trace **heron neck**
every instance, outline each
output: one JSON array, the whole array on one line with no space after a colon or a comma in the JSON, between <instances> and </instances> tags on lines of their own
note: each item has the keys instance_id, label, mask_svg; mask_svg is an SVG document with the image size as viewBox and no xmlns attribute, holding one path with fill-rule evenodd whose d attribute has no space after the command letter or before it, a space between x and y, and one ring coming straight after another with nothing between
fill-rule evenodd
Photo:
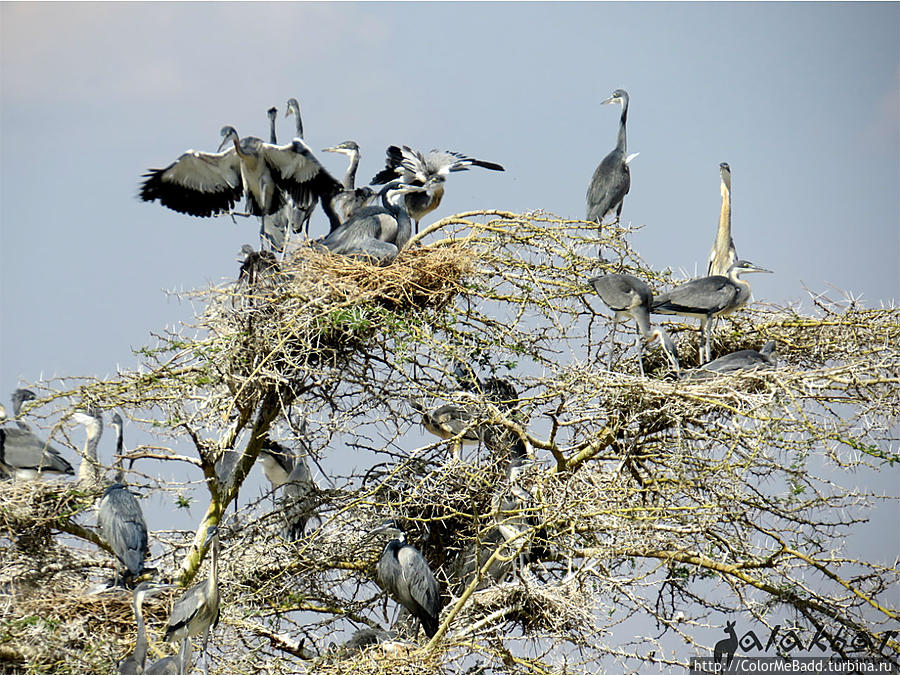
<instances>
[{"instance_id":1,"label":"heron neck","mask_svg":"<svg viewBox=\"0 0 900 675\"><path fill-rule=\"evenodd\" d=\"M347 190L351 190L355 188L355 178L359 163L360 157L359 153L354 151L351 155L350 164L343 178L343 187Z\"/></svg>"},{"instance_id":2,"label":"heron neck","mask_svg":"<svg viewBox=\"0 0 900 675\"><path fill-rule=\"evenodd\" d=\"M645 312L635 312L634 316L639 332L645 339L649 339L652 335L649 314Z\"/></svg>"},{"instance_id":3,"label":"heron neck","mask_svg":"<svg viewBox=\"0 0 900 675\"><path fill-rule=\"evenodd\" d=\"M97 449L102 431L101 427L94 428L90 427L88 430L85 445L82 451L82 459L79 469L78 479L82 481L98 482L99 476L97 453Z\"/></svg>"},{"instance_id":4,"label":"heron neck","mask_svg":"<svg viewBox=\"0 0 900 675\"><path fill-rule=\"evenodd\" d=\"M303 138L303 125L301 115L299 111L295 112L296 118L296 137Z\"/></svg>"},{"instance_id":5,"label":"heron neck","mask_svg":"<svg viewBox=\"0 0 900 675\"><path fill-rule=\"evenodd\" d=\"M622 105L622 110L620 118L620 125L618 133L617 145L617 149L624 154L626 151L626 126L628 110L628 101L626 98Z\"/></svg>"},{"instance_id":6,"label":"heron neck","mask_svg":"<svg viewBox=\"0 0 900 675\"><path fill-rule=\"evenodd\" d=\"M275 146L277 143L275 119L273 117L270 121L270 143Z\"/></svg>"},{"instance_id":7,"label":"heron neck","mask_svg":"<svg viewBox=\"0 0 900 675\"><path fill-rule=\"evenodd\" d=\"M212 548L211 571L207 583L208 597L212 597L216 594L217 588L217 577L218 555L218 540L214 539L212 543Z\"/></svg>"},{"instance_id":8,"label":"heron neck","mask_svg":"<svg viewBox=\"0 0 900 675\"><path fill-rule=\"evenodd\" d=\"M134 605L137 627L137 636L134 654L134 659L141 665L145 663L148 646L148 642L146 636L145 623L142 608L143 597L139 598L135 598Z\"/></svg>"},{"instance_id":9,"label":"heron neck","mask_svg":"<svg viewBox=\"0 0 900 675\"><path fill-rule=\"evenodd\" d=\"M721 191L722 201L716 245L717 250L724 250L728 245L731 240L731 207L730 190L723 180L721 184Z\"/></svg>"}]
</instances>

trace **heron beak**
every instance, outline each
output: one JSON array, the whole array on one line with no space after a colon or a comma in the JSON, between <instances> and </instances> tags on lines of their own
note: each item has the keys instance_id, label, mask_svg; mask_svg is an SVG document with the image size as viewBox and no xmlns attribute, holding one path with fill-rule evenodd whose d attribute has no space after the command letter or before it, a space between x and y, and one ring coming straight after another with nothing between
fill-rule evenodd
<instances>
[{"instance_id":1,"label":"heron beak","mask_svg":"<svg viewBox=\"0 0 900 675\"><path fill-rule=\"evenodd\" d=\"M613 103L618 102L619 98L615 96L611 96L605 100L601 102L601 105L605 104L609 104Z\"/></svg>"}]
</instances>

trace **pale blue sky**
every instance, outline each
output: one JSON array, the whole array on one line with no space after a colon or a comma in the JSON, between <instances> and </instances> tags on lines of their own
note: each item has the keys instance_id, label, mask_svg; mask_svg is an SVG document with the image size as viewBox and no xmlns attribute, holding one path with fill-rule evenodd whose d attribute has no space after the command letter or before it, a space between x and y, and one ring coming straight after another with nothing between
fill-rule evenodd
<instances>
[{"instance_id":1,"label":"pale blue sky","mask_svg":"<svg viewBox=\"0 0 900 675\"><path fill-rule=\"evenodd\" d=\"M719 214L719 162L728 161L733 170L734 238L740 255L777 273L753 277L755 298L782 303L806 298L805 290L845 289L874 305L900 298L900 6L896 3L686 3L501 3L194 3L2 3L0 12L0 399L21 382L52 376L108 375L137 363L130 350L150 342L149 333L190 317L192 308L165 296L164 289L187 290L237 276L236 253L243 242L257 243L255 223L187 217L135 198L144 170L164 166L188 148L215 150L223 124L233 124L242 135L267 136L266 109L297 96L303 106L306 138L315 150L352 138L363 148L360 178L367 181L382 165L389 143L456 150L507 166L504 174L477 170L453 175L435 218L470 209L547 210L564 217L583 218L586 186L596 165L615 144L619 107L598 105L617 87L630 91L629 152L638 152L622 220L643 226L633 243L649 264L693 272L704 268ZM346 167L343 156L321 156L338 177ZM291 121L278 118L281 138L292 136ZM314 235L325 228L321 212L313 223Z\"/></svg>"}]
</instances>

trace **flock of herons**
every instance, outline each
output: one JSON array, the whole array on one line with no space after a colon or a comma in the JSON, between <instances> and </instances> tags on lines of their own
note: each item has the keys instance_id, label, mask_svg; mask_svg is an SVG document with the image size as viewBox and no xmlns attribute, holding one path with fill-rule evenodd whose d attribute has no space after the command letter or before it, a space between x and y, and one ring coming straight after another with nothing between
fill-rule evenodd
<instances>
[{"instance_id":1,"label":"flock of herons","mask_svg":"<svg viewBox=\"0 0 900 675\"><path fill-rule=\"evenodd\" d=\"M418 152L406 146L389 146L385 168L371 180L382 188L354 186L360 151L356 141L347 141L325 150L347 154L351 160L342 182L334 179L305 143L299 103L290 98L286 114L296 116L296 134L290 144L277 145L275 128L276 108L269 109L270 142L254 137L240 138L233 127L224 127L218 153L188 151L166 168L149 170L141 187L140 198L198 217L229 214L244 195L248 214L260 218L260 251L272 260L288 251L292 234L306 233L299 245L307 245L309 219L319 203L330 222L330 233L312 243L338 254L364 257L386 265L403 249L421 218L439 206L448 174L475 166L502 172L502 166L449 151ZM624 316L635 319L639 343L657 341L676 374L689 380L738 370L773 367L774 341L757 350L742 350L711 361L711 333L715 320L744 306L751 297L750 287L740 274L767 271L737 257L731 234L731 174L728 164L720 164L722 209L706 277L689 281L656 296L645 282L630 274L608 274L590 279L591 287L615 314L614 324ZM110 585L132 587L138 634L133 654L119 665L119 674L182 674L190 668L191 637L203 635L204 668L208 672L206 648L210 628L218 622L218 527L209 527L203 547L212 546L210 576L186 591L173 606L164 639L180 643L179 654L146 664L148 646L142 610L143 598L172 586L144 580L149 537L139 502L124 483L122 419L116 412L110 421L116 433L116 474L98 502L98 531L117 557L121 570ZM415 618L430 638L437 633L441 602L438 582L423 555L409 544L395 521L387 520L369 534L391 533L377 564L377 582ZM22 404L36 397L30 390L17 389L12 398L13 422L0 426L0 468L8 479L32 480L46 474L75 474L71 464L21 419ZM267 439L258 456L273 490L280 489L287 507L285 538L299 540L310 515L310 495L317 489L305 461L306 448L295 452ZM617 221L630 186L629 156L625 155L628 94L620 88L602 103L619 103L622 107L617 144L595 170L587 194L587 220L600 222L613 212ZM447 404L431 410L418 400L410 401L428 431L451 441L455 459L462 443L491 443L491 434L477 428L476 416L463 405ZM662 327L651 328L650 314L673 314L701 319L701 367L681 373L675 344ZM95 408L76 412L72 419L86 427L86 440L78 472L79 481L103 484L97 453L103 418ZM520 440L501 442L509 457L508 484L500 499L503 510L519 510L530 495L514 486L516 476L528 459ZM498 404L515 400L517 394L509 383L494 377L482 382L456 365L457 380ZM358 632L348 644L355 646L388 638L392 633L369 629ZM225 453L215 468L220 481L227 481L238 453ZM496 528L494 545L500 545L521 534L510 524ZM500 579L509 567L488 570L493 579ZM483 560L466 560L469 574ZM0 421L7 421L6 411L0 405Z\"/></svg>"}]
</instances>

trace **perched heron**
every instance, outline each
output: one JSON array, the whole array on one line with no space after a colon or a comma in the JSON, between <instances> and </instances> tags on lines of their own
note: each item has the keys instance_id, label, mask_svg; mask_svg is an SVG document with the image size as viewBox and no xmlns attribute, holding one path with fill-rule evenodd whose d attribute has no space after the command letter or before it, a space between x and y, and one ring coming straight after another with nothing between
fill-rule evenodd
<instances>
[{"instance_id":1,"label":"perched heron","mask_svg":"<svg viewBox=\"0 0 900 675\"><path fill-rule=\"evenodd\" d=\"M626 127L629 99L628 93L620 88L600 104L620 103L622 107L616 147L603 159L594 172L586 194L587 210L586 220L600 223L606 215L615 210L617 222L621 213L625 195L629 192L631 179L628 164L636 155L626 156Z\"/></svg>"},{"instance_id":2,"label":"perched heron","mask_svg":"<svg viewBox=\"0 0 900 675\"><path fill-rule=\"evenodd\" d=\"M711 338L710 323L713 318L724 316L744 306L751 297L750 284L739 277L743 274L755 272L770 273L772 271L757 266L747 260L736 260L729 269L727 276L716 275L693 280L680 285L667 292L654 297L651 307L652 313L677 315L700 318L701 331L705 340L704 359L700 362L708 362L711 358Z\"/></svg>"},{"instance_id":3,"label":"perched heron","mask_svg":"<svg viewBox=\"0 0 900 675\"><path fill-rule=\"evenodd\" d=\"M124 482L124 473L121 468L123 449L122 417L115 412L110 423L116 434L116 463L118 467L115 483L107 488L99 503L98 522L100 532L126 570L125 579L136 577L142 573L148 549L148 535L147 528L139 502Z\"/></svg>"},{"instance_id":4,"label":"perched heron","mask_svg":"<svg viewBox=\"0 0 900 675\"><path fill-rule=\"evenodd\" d=\"M47 473L74 475L74 470L71 464L62 456L58 450L34 434L24 422L16 419L16 426L6 425L0 427L0 472L10 477L22 480L30 480L38 478ZM25 389L16 389L12 396L12 409L14 417L18 417L24 401L37 398L32 391ZM3 408L0 421L6 421L6 412Z\"/></svg>"},{"instance_id":5,"label":"perched heron","mask_svg":"<svg viewBox=\"0 0 900 675\"><path fill-rule=\"evenodd\" d=\"M144 671L144 675L184 675L189 672L191 652L191 642L189 637L183 637L181 643L177 656L167 656L149 665Z\"/></svg>"},{"instance_id":6,"label":"perched heron","mask_svg":"<svg viewBox=\"0 0 900 675\"><path fill-rule=\"evenodd\" d=\"M147 581L140 583L133 591L133 608L136 619L137 629L137 634L135 646L133 653L119 664L117 672L121 675L140 675L149 671L145 670L145 664L148 648L148 643L142 606L145 598L174 587L171 585Z\"/></svg>"},{"instance_id":7,"label":"perched heron","mask_svg":"<svg viewBox=\"0 0 900 675\"><path fill-rule=\"evenodd\" d=\"M342 179L343 190L332 199L332 206L341 216L344 221L352 218L358 210L367 206L376 198L377 194L369 186L356 188L355 182L360 156L359 145L354 141L350 140L322 150L328 152L348 155L351 160Z\"/></svg>"},{"instance_id":8,"label":"perched heron","mask_svg":"<svg viewBox=\"0 0 900 675\"><path fill-rule=\"evenodd\" d=\"M286 210L291 230L297 232L304 231L308 238L310 221L318 200L318 195L310 192L291 201ZM295 138L304 139L303 125L301 115L300 104L296 98L289 98L286 105L285 117L292 115L296 116ZM337 191L333 185L329 187L329 192L333 194ZM337 225L337 219L332 219L331 224L332 229ZM274 127L273 123L272 130L273 144L275 144ZM325 205L323 196L323 210Z\"/></svg>"},{"instance_id":9,"label":"perched heron","mask_svg":"<svg viewBox=\"0 0 900 675\"><path fill-rule=\"evenodd\" d=\"M317 490L317 486L311 475L306 460L309 451L304 446L297 454L282 445L267 438L263 443L259 456L265 474L272 486L273 490L281 489L281 501L286 520L285 538L291 541L297 541L302 537L313 507L313 497Z\"/></svg>"},{"instance_id":10,"label":"perched heron","mask_svg":"<svg viewBox=\"0 0 900 675\"><path fill-rule=\"evenodd\" d=\"M625 317L631 317L635 321L638 333L636 344L642 351L641 338L649 345L655 340L659 341L665 356L676 372L680 371L677 349L669 334L661 326L651 330L650 317L650 310L653 298L652 290L644 281L629 274L608 274L590 279L588 283L605 305L614 311L614 319L610 337L613 342L617 324ZM614 349L611 345L609 368L613 366ZM640 369L643 376L643 363L640 359Z\"/></svg>"},{"instance_id":11,"label":"perched heron","mask_svg":"<svg viewBox=\"0 0 900 675\"><path fill-rule=\"evenodd\" d=\"M218 539L218 529L215 525L208 527L202 547L211 543L211 559L210 574L206 581L195 584L182 595L172 608L164 639L169 642L175 642L198 635L203 633L203 647L204 669L208 674L208 659L207 648L210 629L218 624L220 599L217 580L217 573L219 546Z\"/></svg>"},{"instance_id":12,"label":"perched heron","mask_svg":"<svg viewBox=\"0 0 900 675\"><path fill-rule=\"evenodd\" d=\"M21 388L17 388L11 396L12 408L13 416L16 420L16 425L21 429L30 431L31 429L28 424L18 419L20 415L22 405L25 401L34 400L38 397L32 390Z\"/></svg>"},{"instance_id":13,"label":"perched heron","mask_svg":"<svg viewBox=\"0 0 900 675\"><path fill-rule=\"evenodd\" d=\"M78 471L78 482L90 486L98 486L101 480L100 467L98 460L97 449L103 429L102 415L96 407L90 407L85 410L78 410L73 415L73 420L78 424L85 426L86 436L85 444L81 453L81 460Z\"/></svg>"},{"instance_id":14,"label":"perched heron","mask_svg":"<svg viewBox=\"0 0 900 675\"><path fill-rule=\"evenodd\" d=\"M409 214L402 198L409 193L426 191L427 187L405 184L397 180L385 186L380 192L382 199L382 207L373 206L360 209L355 216L316 242L328 248L332 253L365 257L379 264L389 263L397 256L411 237L412 229ZM428 180L428 185L443 180L442 176Z\"/></svg>"},{"instance_id":15,"label":"perched heron","mask_svg":"<svg viewBox=\"0 0 900 675\"><path fill-rule=\"evenodd\" d=\"M687 371L681 377L686 380L700 380L709 379L721 374L728 374L744 370L770 369L776 366L775 350L776 344L774 340L770 340L759 350L746 349L733 352L704 364L700 368Z\"/></svg>"},{"instance_id":16,"label":"perched heron","mask_svg":"<svg viewBox=\"0 0 900 675\"><path fill-rule=\"evenodd\" d=\"M454 440L451 451L453 460L460 460L461 445L478 445L483 439L483 433L476 423L470 410L463 406L451 403L442 405L429 410L420 399L414 397L407 400L411 407L422 415L422 423L426 430L444 440Z\"/></svg>"},{"instance_id":17,"label":"perched heron","mask_svg":"<svg viewBox=\"0 0 900 675\"><path fill-rule=\"evenodd\" d=\"M427 187L426 191L407 195L406 205L418 233L418 223L426 215L438 207L444 194L443 181L430 183L429 179L438 176L445 178L452 172L465 171L472 165L495 171L505 171L504 167L498 164L469 157L457 152L435 149L423 154L405 145L401 147L390 145L386 152L386 166L372 179L371 184L383 184L400 178L404 183Z\"/></svg>"},{"instance_id":18,"label":"perched heron","mask_svg":"<svg viewBox=\"0 0 900 675\"><path fill-rule=\"evenodd\" d=\"M727 275L730 268L738 259L731 232L731 171L729 165L724 162L720 164L721 190L722 202L719 223L715 240L710 255L707 276Z\"/></svg>"},{"instance_id":19,"label":"perched heron","mask_svg":"<svg viewBox=\"0 0 900 675\"><path fill-rule=\"evenodd\" d=\"M233 126L224 126L220 132L223 139L216 154L189 150L166 168L148 170L140 190L140 198L145 201L157 200L169 209L199 217L207 217L230 211L236 202L246 193L249 213L262 219L261 236L265 233L266 219L279 211L291 198L295 205L319 197L333 227L341 221L331 207L331 198L341 190L341 184L329 174L302 139L297 137L287 145L268 144L255 137L240 138ZM223 150L230 143L233 147Z\"/></svg>"},{"instance_id":20,"label":"perched heron","mask_svg":"<svg viewBox=\"0 0 900 675\"><path fill-rule=\"evenodd\" d=\"M441 602L438 582L424 557L417 549L406 543L406 536L393 520L387 520L370 533L374 534L385 532L393 535L384 548L377 565L376 578L379 585L400 604L412 613L421 625L429 638L435 635L439 626Z\"/></svg>"},{"instance_id":21,"label":"perched heron","mask_svg":"<svg viewBox=\"0 0 900 675\"><path fill-rule=\"evenodd\" d=\"M393 640L397 637L397 632L392 630L388 631L374 626L356 630L348 640L339 646L334 644L329 647L329 651L348 652L355 650L362 650L368 647Z\"/></svg>"}]
</instances>

